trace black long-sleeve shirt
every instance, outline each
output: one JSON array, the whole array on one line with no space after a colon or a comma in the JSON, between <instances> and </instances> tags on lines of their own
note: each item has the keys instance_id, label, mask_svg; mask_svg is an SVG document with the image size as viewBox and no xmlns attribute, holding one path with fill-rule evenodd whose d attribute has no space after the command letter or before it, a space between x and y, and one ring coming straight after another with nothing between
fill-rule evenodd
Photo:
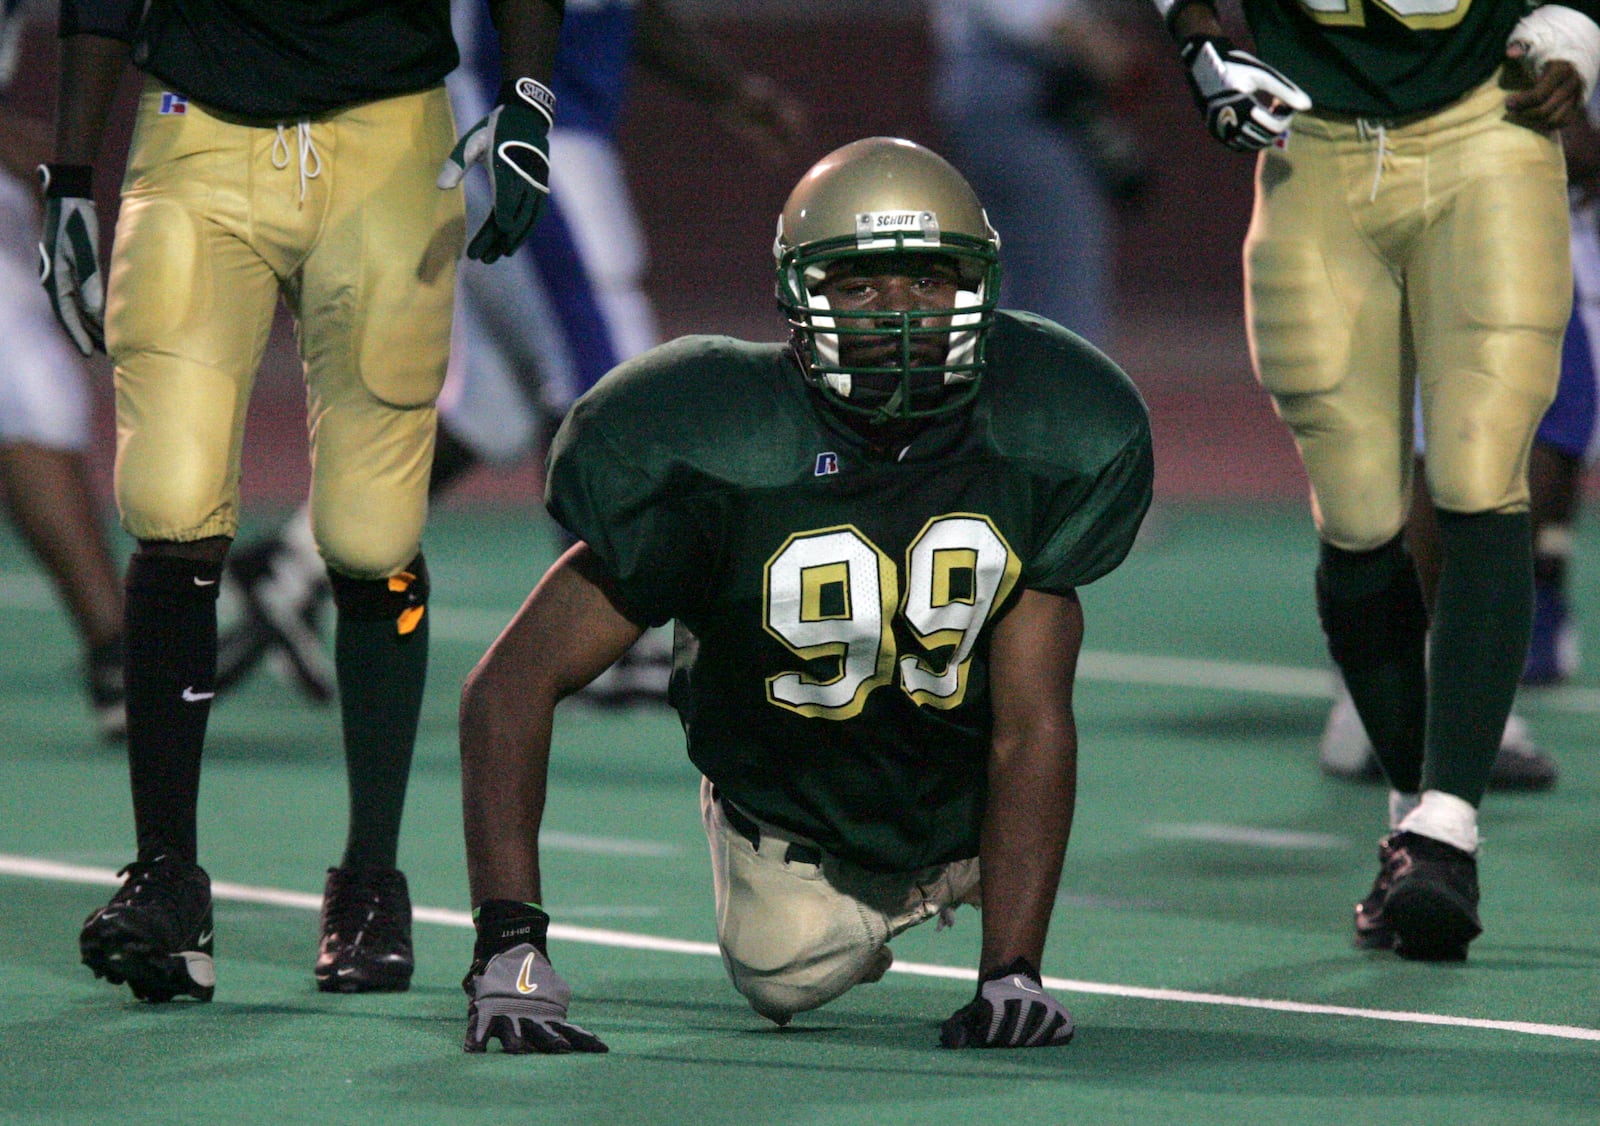
<instances>
[{"instance_id":1,"label":"black long-sleeve shirt","mask_svg":"<svg viewBox=\"0 0 1600 1126\"><path fill-rule=\"evenodd\" d=\"M451 32L449 0L148 0L76 0L62 0L60 34L88 33L122 39L131 44L133 62L142 70L209 109L254 119L282 120L314 117L359 103L415 92L438 85L460 60Z\"/></svg>"}]
</instances>

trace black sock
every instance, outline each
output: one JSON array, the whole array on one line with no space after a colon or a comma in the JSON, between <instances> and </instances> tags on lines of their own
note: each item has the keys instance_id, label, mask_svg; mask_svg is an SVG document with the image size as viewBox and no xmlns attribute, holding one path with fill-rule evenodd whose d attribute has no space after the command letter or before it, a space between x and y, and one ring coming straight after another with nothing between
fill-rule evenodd
<instances>
[{"instance_id":1,"label":"black sock","mask_svg":"<svg viewBox=\"0 0 1600 1126\"><path fill-rule=\"evenodd\" d=\"M1392 788L1404 792L1416 792L1422 773L1427 691L1427 614L1415 568L1400 536L1374 551L1351 552L1323 543L1316 577L1319 613L1333 657Z\"/></svg>"},{"instance_id":2,"label":"black sock","mask_svg":"<svg viewBox=\"0 0 1600 1126\"><path fill-rule=\"evenodd\" d=\"M350 802L350 824L342 867L396 867L399 833L425 684L429 627L426 572L420 556L408 570L413 579L396 592L393 582L355 580L332 574L337 614L335 665L339 685Z\"/></svg>"},{"instance_id":3,"label":"black sock","mask_svg":"<svg viewBox=\"0 0 1600 1126\"><path fill-rule=\"evenodd\" d=\"M216 604L221 565L139 552L130 559L126 580L125 635L126 661L125 674L129 761L139 857L146 860L165 854L193 862L197 856L196 811L202 753L212 696L217 652Z\"/></svg>"},{"instance_id":4,"label":"black sock","mask_svg":"<svg viewBox=\"0 0 1600 1126\"><path fill-rule=\"evenodd\" d=\"M1481 801L1515 696L1530 637L1533 607L1531 527L1528 513L1465 515L1440 511L1439 516L1442 556L1430 666L1429 723L1422 786L1451 793L1475 805Z\"/></svg>"}]
</instances>

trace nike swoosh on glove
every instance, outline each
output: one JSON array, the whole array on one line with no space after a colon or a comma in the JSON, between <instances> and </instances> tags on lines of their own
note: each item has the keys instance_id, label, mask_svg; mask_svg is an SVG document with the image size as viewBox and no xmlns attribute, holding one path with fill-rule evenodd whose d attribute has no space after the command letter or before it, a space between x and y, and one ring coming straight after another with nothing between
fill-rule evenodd
<instances>
[{"instance_id":1,"label":"nike swoosh on glove","mask_svg":"<svg viewBox=\"0 0 1600 1126\"><path fill-rule=\"evenodd\" d=\"M1182 45L1181 56L1186 66L1189 87L1212 135L1234 151L1251 152L1266 148L1286 134L1295 112L1309 110L1312 104L1308 95L1282 73L1234 45L1228 38L1216 36L1190 36Z\"/></svg>"},{"instance_id":2,"label":"nike swoosh on glove","mask_svg":"<svg viewBox=\"0 0 1600 1126\"><path fill-rule=\"evenodd\" d=\"M86 356L105 350L103 322L105 303L105 289L99 259L97 210L93 199L92 170L88 165L45 164L38 169L45 198L45 219L39 250L41 257L40 278L56 317L80 352Z\"/></svg>"},{"instance_id":3,"label":"nike swoosh on glove","mask_svg":"<svg viewBox=\"0 0 1600 1126\"><path fill-rule=\"evenodd\" d=\"M517 250L532 229L549 191L549 158L548 133L553 123L556 96L536 79L524 77L503 85L498 105L461 137L441 168L436 182L441 190L457 187L473 164L484 164L490 178L492 211L468 245L467 256L490 263Z\"/></svg>"},{"instance_id":4,"label":"nike swoosh on glove","mask_svg":"<svg viewBox=\"0 0 1600 1126\"><path fill-rule=\"evenodd\" d=\"M604 1053L609 1049L599 1038L566 1019L572 991L550 963L544 948L549 919L542 910L514 900L487 900L477 912L478 937L472 965L462 983L469 998L468 1025L463 1047L469 1053L487 1052L489 1040L498 1039L506 1054L562 1054L576 1052Z\"/></svg>"},{"instance_id":5,"label":"nike swoosh on glove","mask_svg":"<svg viewBox=\"0 0 1600 1126\"><path fill-rule=\"evenodd\" d=\"M947 1048L1014 1048L1064 1045L1072 1039L1075 1030L1071 1013L1044 990L1038 973L1026 959L1019 957L1003 969L991 972L980 981L976 997L941 1025L941 1046Z\"/></svg>"}]
</instances>

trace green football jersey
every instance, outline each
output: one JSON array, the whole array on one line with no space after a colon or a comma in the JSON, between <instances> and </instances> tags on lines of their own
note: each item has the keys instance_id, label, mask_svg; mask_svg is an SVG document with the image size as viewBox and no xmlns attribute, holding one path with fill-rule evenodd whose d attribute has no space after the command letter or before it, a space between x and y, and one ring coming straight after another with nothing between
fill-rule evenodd
<instances>
[{"instance_id":1,"label":"green football jersey","mask_svg":"<svg viewBox=\"0 0 1600 1126\"><path fill-rule=\"evenodd\" d=\"M1511 29L1533 7L1522 0L1244 0L1244 11L1259 57L1287 75L1310 95L1316 110L1389 120L1431 111L1455 101L1486 81L1503 61Z\"/></svg>"},{"instance_id":2,"label":"green football jersey","mask_svg":"<svg viewBox=\"0 0 1600 1126\"><path fill-rule=\"evenodd\" d=\"M546 486L551 514L609 565L632 617L655 624L674 618L696 641L672 685L693 762L733 804L870 869L900 872L977 854L991 725L988 662L991 633L1025 587L1063 594L1108 572L1125 557L1150 501L1153 470L1148 416L1139 394L1121 370L1079 338L1040 317L1002 312L989 338L987 371L974 404L959 417L923 430L898 457L878 455L820 404L787 346L692 336L660 347L614 370L576 404L554 442Z\"/></svg>"}]
</instances>

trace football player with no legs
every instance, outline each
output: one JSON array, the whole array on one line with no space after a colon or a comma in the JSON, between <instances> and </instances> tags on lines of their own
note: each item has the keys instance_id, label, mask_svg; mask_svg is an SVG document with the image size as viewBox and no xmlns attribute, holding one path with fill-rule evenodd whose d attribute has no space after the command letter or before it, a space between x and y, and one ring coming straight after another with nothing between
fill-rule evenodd
<instances>
[{"instance_id":1,"label":"football player with no legs","mask_svg":"<svg viewBox=\"0 0 1600 1126\"><path fill-rule=\"evenodd\" d=\"M1423 5L1366 3L1338 8L1289 0L1244 0L1255 55L1229 42L1209 0L1155 0L1181 47L1191 87L1212 135L1236 151L1261 151L1245 259L1249 342L1257 376L1294 434L1310 483L1320 547L1316 601L1328 643L1390 784L1390 832L1380 844L1380 874L1355 911L1357 945L1423 960L1461 960L1478 933L1478 815L1527 651L1533 607L1528 455L1540 418L1553 397L1571 297L1565 169L1556 130L1579 112L1600 66L1600 33L1592 0L1529 9L1519 0ZM1412 491L1413 403L1419 398L1428 487L1439 515L1440 571L1431 621L1402 530Z\"/></svg>"},{"instance_id":2,"label":"football player with no legs","mask_svg":"<svg viewBox=\"0 0 1600 1126\"><path fill-rule=\"evenodd\" d=\"M199 866L196 820L201 760L217 658L217 584L238 523L240 448L249 394L279 299L294 313L307 384L312 453L311 525L329 572L338 619L335 655L350 795L350 826L341 863L327 873L315 977L321 989L344 992L406 989L413 970L409 889L397 865L398 835L426 672L429 581L421 550L437 396L445 374L457 258L466 235L459 184L469 165L483 163L494 181L494 209L466 249L488 263L514 251L533 225L548 185L549 74L562 10L561 0L500 0L493 6L505 79L497 105L459 139L442 80L458 63L448 3L284 5L257 0L70 0L62 5L56 157L45 169L44 282L62 322L75 337L102 342L115 366L117 425L116 495L124 528L139 540L125 578L128 736L137 854L119 891L84 923L79 944L87 967L145 1000L211 999L215 984L209 875ZM99 275L91 170L113 92L130 56L145 73L104 303L83 280Z\"/></svg>"},{"instance_id":3,"label":"football player with no legs","mask_svg":"<svg viewBox=\"0 0 1600 1126\"><path fill-rule=\"evenodd\" d=\"M554 564L467 680L460 713L466 836L477 940L468 978L467 1051L603 1051L598 1038L567 1021L570 990L549 964L541 876L539 847L555 705L604 670L647 627L675 619L680 661L671 690L701 782L701 811L710 849L718 941L730 980L756 1012L779 1026L885 974L896 934L967 904L983 907L977 994L941 1025L940 1042L951 1048L1062 1045L1072 1036L1071 1015L1040 984L1044 946L1074 811L1077 745L1071 693L1085 621L1076 590L1120 564L1151 500L1152 460L1146 408L1126 375L1077 337L1041 317L995 309L999 241L967 183L942 158L906 140L869 137L828 154L800 179L783 209L776 249L779 297L793 333L787 346L700 335L671 342L617 368L576 404L553 443L546 503L579 542Z\"/></svg>"}]
</instances>

